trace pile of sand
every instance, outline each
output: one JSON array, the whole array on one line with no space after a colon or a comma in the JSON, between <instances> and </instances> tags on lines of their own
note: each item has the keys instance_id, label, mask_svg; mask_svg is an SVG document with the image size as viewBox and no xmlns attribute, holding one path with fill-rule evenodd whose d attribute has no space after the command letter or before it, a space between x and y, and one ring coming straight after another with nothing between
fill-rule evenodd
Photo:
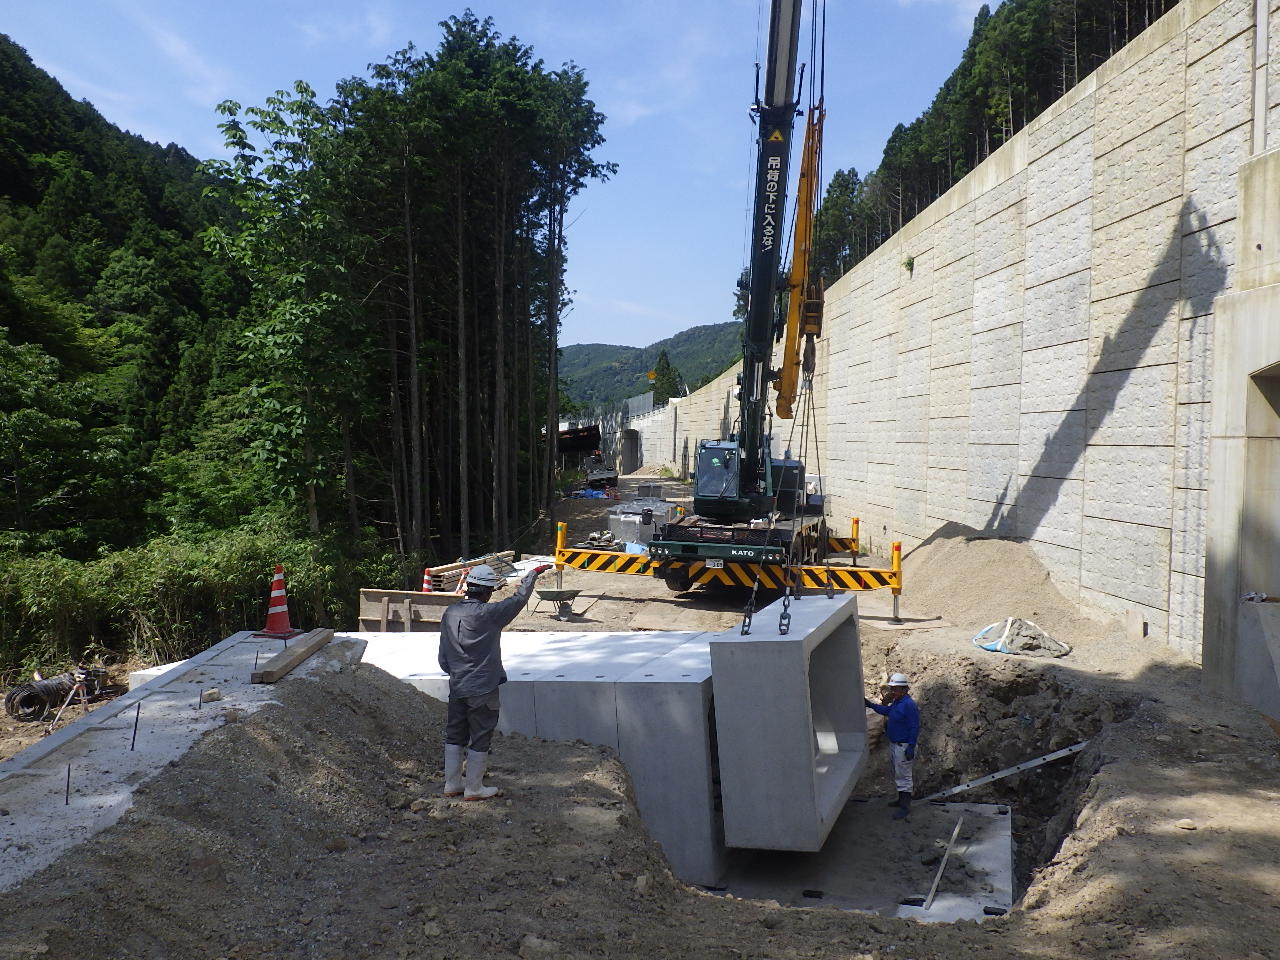
<instances>
[{"instance_id":1,"label":"pile of sand","mask_svg":"<svg viewBox=\"0 0 1280 960\"><path fill-rule=\"evenodd\" d=\"M904 596L912 613L942 616L948 623L977 632L985 626L1009 617L1019 617L1034 622L1051 635L1074 645L1102 639L1118 629L1117 624L1064 595L1051 580L1049 572L1027 543L981 536L965 528L945 529L904 557Z\"/></svg>"}]
</instances>

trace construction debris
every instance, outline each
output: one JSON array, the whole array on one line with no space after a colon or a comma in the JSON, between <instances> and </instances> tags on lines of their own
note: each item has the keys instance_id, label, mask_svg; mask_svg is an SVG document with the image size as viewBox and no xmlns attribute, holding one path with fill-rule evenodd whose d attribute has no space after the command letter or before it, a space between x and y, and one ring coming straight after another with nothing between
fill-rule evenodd
<instances>
[{"instance_id":1,"label":"construction debris","mask_svg":"<svg viewBox=\"0 0 1280 960\"><path fill-rule=\"evenodd\" d=\"M1070 654L1071 646L1049 636L1049 634L1032 621L1009 616L1005 621L990 624L972 638L972 643L981 649L1008 654L1059 658ZM994 633L1002 627L999 634Z\"/></svg>"},{"instance_id":2,"label":"construction debris","mask_svg":"<svg viewBox=\"0 0 1280 960\"><path fill-rule=\"evenodd\" d=\"M75 670L67 672L51 678L34 680L11 689L5 697L4 703L6 714L23 721L38 721L63 706L76 695L85 702L92 702L104 694L106 686L107 670L100 668L79 667Z\"/></svg>"}]
</instances>

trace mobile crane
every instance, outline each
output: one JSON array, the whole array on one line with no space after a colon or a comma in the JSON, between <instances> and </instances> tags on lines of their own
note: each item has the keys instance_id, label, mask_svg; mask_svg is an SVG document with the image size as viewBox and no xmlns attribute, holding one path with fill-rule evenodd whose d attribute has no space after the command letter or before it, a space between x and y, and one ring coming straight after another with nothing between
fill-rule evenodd
<instances>
[{"instance_id":1,"label":"mobile crane","mask_svg":"<svg viewBox=\"0 0 1280 960\"><path fill-rule=\"evenodd\" d=\"M900 545L894 543L892 568L880 571L857 567L858 527L854 519L850 538L832 535L822 514L808 508L804 464L787 451L775 458L767 393L771 384L777 391L776 413L779 419L793 420L799 388L813 376L816 337L822 332L822 287L810 277L810 251L817 196L824 110L821 97L808 109L797 191L797 206L791 267L785 283L789 302L784 315L777 309L786 194L794 121L799 112L796 90L799 33L803 0L772 0L764 86L752 108L759 132L749 265L749 295L743 338L743 368L738 380L739 411L735 430L722 439L701 441L696 452L693 513L664 525L642 555L566 547L563 528L557 532L557 566L662 577L673 590L685 590L697 582L777 589L867 590L888 587L897 596L901 589ZM771 369L775 340L784 339L780 369ZM845 552L853 557L849 564L832 563L829 554Z\"/></svg>"}]
</instances>

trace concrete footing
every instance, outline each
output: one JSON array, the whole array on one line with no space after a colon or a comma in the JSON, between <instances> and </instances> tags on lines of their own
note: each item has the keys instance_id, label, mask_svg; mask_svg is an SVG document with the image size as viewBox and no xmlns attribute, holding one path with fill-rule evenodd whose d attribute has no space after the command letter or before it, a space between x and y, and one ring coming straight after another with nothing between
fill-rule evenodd
<instances>
[{"instance_id":1,"label":"concrete footing","mask_svg":"<svg viewBox=\"0 0 1280 960\"><path fill-rule=\"evenodd\" d=\"M116 822L132 806L133 789L182 756L202 736L235 715L246 716L274 699L275 686L250 682L255 665L278 653L284 643L245 631L233 635L188 660L147 671L151 677L130 678L131 692L59 728L51 735L0 763L0 892L10 888L58 858L70 848ZM319 675L361 661L362 643L333 643L299 667L292 676ZM203 695L215 687L220 692L217 701L207 701Z\"/></svg>"}]
</instances>

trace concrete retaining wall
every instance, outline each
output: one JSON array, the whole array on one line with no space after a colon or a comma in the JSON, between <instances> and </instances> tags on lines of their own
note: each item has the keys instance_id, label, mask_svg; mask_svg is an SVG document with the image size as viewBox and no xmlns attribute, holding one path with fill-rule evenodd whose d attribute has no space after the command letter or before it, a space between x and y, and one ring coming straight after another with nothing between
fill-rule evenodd
<instances>
[{"instance_id":1,"label":"concrete retaining wall","mask_svg":"<svg viewBox=\"0 0 1280 960\"><path fill-rule=\"evenodd\" d=\"M861 516L864 540L879 548L898 538L911 548L949 520L1028 540L1067 593L1145 623L1151 632L1192 657L1200 659L1204 591L1208 429L1215 303L1232 288L1237 252L1237 172L1280 131L1280 16L1249 0L1184 0L830 289L815 398L832 517ZM699 436L715 436L725 409L734 410L731 376L679 402L680 423L663 423L670 436L645 454L657 458Z\"/></svg>"}]
</instances>

